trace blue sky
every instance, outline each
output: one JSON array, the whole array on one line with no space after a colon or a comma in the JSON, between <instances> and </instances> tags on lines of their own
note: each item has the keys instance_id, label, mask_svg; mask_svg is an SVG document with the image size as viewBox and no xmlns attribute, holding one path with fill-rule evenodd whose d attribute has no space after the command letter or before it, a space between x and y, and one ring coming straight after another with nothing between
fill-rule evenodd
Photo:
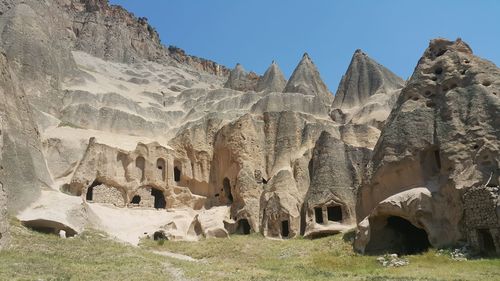
<instances>
[{"instance_id":1,"label":"blue sky","mask_svg":"<svg viewBox=\"0 0 500 281\"><path fill-rule=\"evenodd\" d=\"M209 59L230 67L239 62L247 69L262 74L272 61L276 60L288 78L304 52L308 52L320 71L322 77L332 92L336 91L341 76L345 73L352 55L357 48L362 49L371 57L405 79L410 76L418 60L432 38L441 37L452 39L460 37L471 46L475 54L500 65L500 0L416 0L412 1L380 0L351 1L313 0L181 0L109 0L113 4L119 4L138 16L145 16L158 31L164 44L180 47L190 54Z\"/></svg>"}]
</instances>

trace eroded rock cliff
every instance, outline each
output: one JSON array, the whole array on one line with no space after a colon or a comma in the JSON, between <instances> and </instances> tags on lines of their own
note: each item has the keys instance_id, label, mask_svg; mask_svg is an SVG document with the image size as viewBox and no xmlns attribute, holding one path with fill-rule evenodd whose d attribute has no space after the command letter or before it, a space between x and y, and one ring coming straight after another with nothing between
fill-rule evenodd
<instances>
[{"instance_id":1,"label":"eroded rock cliff","mask_svg":"<svg viewBox=\"0 0 500 281\"><path fill-rule=\"evenodd\" d=\"M499 124L500 101L498 96L500 71L494 64L474 56L469 46L459 39L455 41L436 39L431 42L406 85L389 117L378 142L367 170L366 180L360 190L356 208L359 224L359 231L356 246L358 250L366 251L392 250L404 253L418 251L430 245L437 247L452 245L470 238L470 228L464 217L464 210L475 207L462 200L463 195L473 188L497 187L499 178ZM498 217L495 224L489 226L487 235L497 242L499 238L497 229L499 222Z\"/></svg>"}]
</instances>

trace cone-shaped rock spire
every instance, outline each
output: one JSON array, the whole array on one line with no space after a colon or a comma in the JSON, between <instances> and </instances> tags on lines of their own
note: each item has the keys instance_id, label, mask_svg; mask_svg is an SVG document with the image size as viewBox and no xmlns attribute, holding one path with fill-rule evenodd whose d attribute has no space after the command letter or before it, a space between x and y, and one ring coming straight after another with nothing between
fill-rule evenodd
<instances>
[{"instance_id":1,"label":"cone-shaped rock spire","mask_svg":"<svg viewBox=\"0 0 500 281\"><path fill-rule=\"evenodd\" d=\"M296 92L298 93L315 95L321 98L324 103L331 104L333 97L325 84L321 78L319 72L307 53L305 53L302 58L302 59L298 65L295 69L283 92Z\"/></svg>"},{"instance_id":2,"label":"cone-shaped rock spire","mask_svg":"<svg viewBox=\"0 0 500 281\"><path fill-rule=\"evenodd\" d=\"M364 103L372 95L383 92L388 93L403 87L404 81L389 70L372 59L359 49L355 51L350 64L345 74L342 78L337 91L335 97L332 107L337 108L346 109L358 106Z\"/></svg>"},{"instance_id":3,"label":"cone-shaped rock spire","mask_svg":"<svg viewBox=\"0 0 500 281\"><path fill-rule=\"evenodd\" d=\"M282 92L286 84L286 80L282 72L277 63L274 60L266 71L263 76L260 77L257 86L257 91Z\"/></svg>"},{"instance_id":4,"label":"cone-shaped rock spire","mask_svg":"<svg viewBox=\"0 0 500 281\"><path fill-rule=\"evenodd\" d=\"M223 87L229 88L240 91L253 91L256 89L257 83L259 77L253 72L247 73L241 64L237 63L234 69L230 73L228 79Z\"/></svg>"}]
</instances>

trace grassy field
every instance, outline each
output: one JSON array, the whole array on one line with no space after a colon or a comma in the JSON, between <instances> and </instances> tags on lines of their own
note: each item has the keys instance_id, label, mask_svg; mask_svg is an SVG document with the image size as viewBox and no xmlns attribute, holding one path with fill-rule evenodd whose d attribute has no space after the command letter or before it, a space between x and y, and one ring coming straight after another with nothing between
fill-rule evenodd
<instances>
[{"instance_id":1,"label":"grassy field","mask_svg":"<svg viewBox=\"0 0 500 281\"><path fill-rule=\"evenodd\" d=\"M313 240L303 239L295 239L282 241L265 239L257 234L245 236L233 236L229 239L210 239L197 242L162 242L144 240L140 247L134 247L113 241L101 233L93 231L84 233L74 239L61 239L56 236L33 232L14 222L12 229L12 245L10 249L0 252L0 280L184 280L184 277L194 280L500 280L500 259L480 259L469 261L455 261L445 255L438 255L434 249L420 255L407 256L411 264L397 268L385 268L378 264L375 256L361 256L352 252L350 243L340 235ZM198 262L186 261L157 255L152 251L168 251L188 255L199 260Z\"/></svg>"}]
</instances>

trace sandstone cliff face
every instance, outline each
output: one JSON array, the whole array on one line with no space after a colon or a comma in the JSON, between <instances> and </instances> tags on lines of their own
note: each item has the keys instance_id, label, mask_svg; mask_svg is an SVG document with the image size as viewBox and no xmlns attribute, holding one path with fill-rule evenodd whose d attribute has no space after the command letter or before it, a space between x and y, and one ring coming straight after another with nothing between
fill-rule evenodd
<instances>
[{"instance_id":1,"label":"sandstone cliff face","mask_svg":"<svg viewBox=\"0 0 500 281\"><path fill-rule=\"evenodd\" d=\"M264 235L272 237L293 237L300 234L301 207L309 186L309 178L308 165L315 142L323 130L329 131L334 135L339 136L338 132L332 122L317 119L309 115L290 111L267 112L262 115L245 115L221 128L217 135L214 146L214 156L211 168L211 176L212 196L217 197L221 204L231 204L231 218L236 222L243 220L249 223L253 231L257 232L261 231Z\"/></svg>"},{"instance_id":2,"label":"sandstone cliff face","mask_svg":"<svg viewBox=\"0 0 500 281\"><path fill-rule=\"evenodd\" d=\"M41 146L40 135L33 119L33 115L26 96L22 90L18 87L19 83L16 76L10 68L5 54L0 53L0 98L2 102L0 104L0 118L2 121L2 127L1 136L3 145L1 161L0 178L4 189L9 197L8 206L14 212L18 211L39 196L41 186L51 185L52 181L47 170Z\"/></svg>"},{"instance_id":3,"label":"sandstone cliff face","mask_svg":"<svg viewBox=\"0 0 500 281\"><path fill-rule=\"evenodd\" d=\"M71 17L72 23L71 34L75 40L75 47L94 56L105 59L124 62L133 62L139 59L157 60L165 56L165 50L160 41L159 35L148 23L146 18L137 18L124 9L119 6L109 5L107 0L61 0L60 2Z\"/></svg>"},{"instance_id":4,"label":"sandstone cliff face","mask_svg":"<svg viewBox=\"0 0 500 281\"><path fill-rule=\"evenodd\" d=\"M360 251L375 251L385 249L407 252L415 251L429 244L438 247L454 244L467 239L467 222L463 220L464 209L470 208L462 201L462 196L468 189L489 186L498 186L499 174L499 120L497 116L500 111L499 88L500 70L493 64L474 56L469 46L460 40L452 42L442 39L432 41L419 62L411 78L401 93L376 146L368 168L366 179L359 193L357 208L359 231L356 246ZM391 242L392 237L406 233L401 228L414 229L413 233L420 233L414 249L405 239ZM492 231L489 235L498 240L497 232Z\"/></svg>"},{"instance_id":5,"label":"sandstone cliff face","mask_svg":"<svg viewBox=\"0 0 500 281\"><path fill-rule=\"evenodd\" d=\"M218 76L226 77L230 74L230 69L213 61L186 54L184 50L174 46L169 46L168 49L169 53L168 53L171 58L180 63L191 67L198 71L206 72Z\"/></svg>"}]
</instances>

